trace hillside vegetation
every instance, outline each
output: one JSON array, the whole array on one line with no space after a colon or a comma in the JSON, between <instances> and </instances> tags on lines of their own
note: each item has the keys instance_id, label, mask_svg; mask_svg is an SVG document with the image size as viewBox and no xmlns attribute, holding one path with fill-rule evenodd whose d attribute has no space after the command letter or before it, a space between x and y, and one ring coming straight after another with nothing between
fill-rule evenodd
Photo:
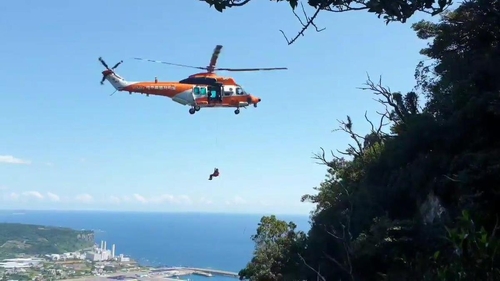
<instances>
[{"instance_id":1,"label":"hillside vegetation","mask_svg":"<svg viewBox=\"0 0 500 281\"><path fill-rule=\"evenodd\" d=\"M75 251L90 247L94 245L94 233L91 231L80 231L67 228L45 226L13 223L0 223L0 258L8 258L23 255L33 255L56 254Z\"/></svg>"},{"instance_id":2,"label":"hillside vegetation","mask_svg":"<svg viewBox=\"0 0 500 281\"><path fill-rule=\"evenodd\" d=\"M364 87L381 105L378 120L363 119L371 125L370 132L359 132L349 116L340 123L339 131L349 135L353 142L344 150L336 148L334 153L321 152L315 157L327 169L327 177L315 190L314 194L303 196L302 201L312 202L317 206L311 215L311 229L306 233L297 230L293 222L280 221L276 216L263 217L253 238L255 245L254 257L240 273L240 278L255 281L308 280L398 280L500 280L500 244L498 239L500 202L500 46L500 0L469 0L459 3L457 10L441 13L438 23L420 21L412 26L418 38L429 43L420 53L425 57L415 70L415 87L406 93L392 91L379 80L374 81L369 78ZM389 0L383 3L397 6L406 2ZM419 99L424 99L426 106L420 107ZM422 1L424 6L434 1ZM444 6L447 1L437 1ZM363 1L372 4L377 1ZM377 50L370 50L376 56Z\"/></svg>"}]
</instances>

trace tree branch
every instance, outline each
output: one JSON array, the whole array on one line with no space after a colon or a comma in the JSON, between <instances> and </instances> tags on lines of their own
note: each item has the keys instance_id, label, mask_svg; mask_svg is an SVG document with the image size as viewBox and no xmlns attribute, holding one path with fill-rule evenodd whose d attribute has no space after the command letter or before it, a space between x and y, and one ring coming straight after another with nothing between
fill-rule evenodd
<instances>
[{"instance_id":1,"label":"tree branch","mask_svg":"<svg viewBox=\"0 0 500 281\"><path fill-rule=\"evenodd\" d=\"M373 123L367 116L367 112L366 110L364 116L366 121L371 125L371 132L376 134L378 135L382 134L381 133L382 128L389 124L391 122L384 123L385 119L388 118L388 112L382 113L377 113L382 116L381 117L377 129L375 129L375 127Z\"/></svg>"},{"instance_id":2,"label":"tree branch","mask_svg":"<svg viewBox=\"0 0 500 281\"><path fill-rule=\"evenodd\" d=\"M366 146L367 137L364 137L358 134L353 131L351 116L347 116L347 121L336 120L339 124L339 128L332 130L332 132L341 131L345 132L355 141L356 147L348 143L348 149L345 151L341 151L337 149L336 152L342 155L349 156L353 156L360 157L362 156L367 145ZM377 127L375 127L374 123L369 119L366 111L364 116L366 121L370 124L371 128L371 133L377 135L379 142L383 134L382 129L391 122L383 122L389 118L389 113L387 109L385 113L376 112L381 116ZM317 164L320 164L328 166L332 168L332 161L327 160L325 156L325 150L321 148L321 153L313 153L313 159L318 160ZM331 155L334 160L341 161L343 158L337 156L331 151Z\"/></svg>"},{"instance_id":3,"label":"tree branch","mask_svg":"<svg viewBox=\"0 0 500 281\"><path fill-rule=\"evenodd\" d=\"M366 10L370 8L366 6L365 1L361 1L357 0L356 1L352 1L347 3L335 4L330 5L324 8L325 11L336 13L344 12L349 11L355 11ZM352 4L356 4L361 5L358 7L353 7L349 6Z\"/></svg>"},{"instance_id":4,"label":"tree branch","mask_svg":"<svg viewBox=\"0 0 500 281\"><path fill-rule=\"evenodd\" d=\"M316 270L311 266L309 265L300 253L298 255L299 257L302 261L306 267L307 267L314 272L317 276L319 278L323 281L326 281L326 278L321 275L319 271L320 270Z\"/></svg>"},{"instance_id":5,"label":"tree branch","mask_svg":"<svg viewBox=\"0 0 500 281\"><path fill-rule=\"evenodd\" d=\"M204 0L200 0L198 1L206 2L211 5L219 4L220 5L224 5L224 8L239 7L243 6L249 3L252 0L226 0L221 2L221 1ZM222 3L217 3L220 2Z\"/></svg>"},{"instance_id":6,"label":"tree branch","mask_svg":"<svg viewBox=\"0 0 500 281\"><path fill-rule=\"evenodd\" d=\"M406 116L400 109L397 102L394 98L395 94L391 92L390 88L382 86L382 77L380 76L377 85L372 80L368 73L367 75L367 81L364 83L365 87L361 87L358 89L365 90L369 90L373 92L376 96L382 96L382 98L374 99L378 102L386 106L390 106L394 111L401 121L405 122ZM388 119L392 119L390 116L390 114ZM386 113L389 113L387 109ZM393 121L395 120L390 120Z\"/></svg>"},{"instance_id":7,"label":"tree branch","mask_svg":"<svg viewBox=\"0 0 500 281\"><path fill-rule=\"evenodd\" d=\"M345 121L337 120L340 124L338 129L333 130L333 132L338 131L343 131L345 132L355 141L357 148L349 144L349 148L344 152L341 152L337 150L338 152L344 155L351 155L355 156L360 157L363 155L363 147L361 143L360 139L364 140L365 138L356 133L352 130L352 126L353 124L351 119L350 116L347 116L347 121Z\"/></svg>"},{"instance_id":8,"label":"tree branch","mask_svg":"<svg viewBox=\"0 0 500 281\"><path fill-rule=\"evenodd\" d=\"M346 257L346 265L342 264L338 260L324 252L323 252L326 257L331 261L335 263L339 268L348 273L351 281L355 280L353 273L353 268L352 264L351 259L352 250L350 244L352 240L352 235L350 230L351 226L351 217L353 205L348 189L340 182L339 183L343 189L347 198L349 205L347 209L345 210L345 214L347 225L343 224L340 220L339 223L342 228L342 236L340 236L335 233L335 228L331 227L333 231L329 231L325 225L323 225L325 232L331 236L342 243Z\"/></svg>"},{"instance_id":9,"label":"tree branch","mask_svg":"<svg viewBox=\"0 0 500 281\"><path fill-rule=\"evenodd\" d=\"M299 21L302 26L302 28L295 37L290 40L287 37L283 30L280 30L280 31L289 45L293 44L300 36L304 36L304 32L311 26L315 27L316 32L320 32L326 29L327 28L318 28L314 21L318 15L322 8L322 7L317 8L314 14L310 17L308 16L302 3L300 3L301 7L305 19L304 23L301 18L297 15L297 14L293 9L293 13L295 16Z\"/></svg>"},{"instance_id":10,"label":"tree branch","mask_svg":"<svg viewBox=\"0 0 500 281\"><path fill-rule=\"evenodd\" d=\"M324 165L331 167L331 161L327 160L326 159L326 155L325 150L321 147L320 146L321 152L322 153L314 153L312 158L319 161L317 164ZM331 155L334 160L338 160L338 161L342 160L342 158L337 156L332 152L334 151L330 151Z\"/></svg>"},{"instance_id":11,"label":"tree branch","mask_svg":"<svg viewBox=\"0 0 500 281\"><path fill-rule=\"evenodd\" d=\"M293 12L302 24L302 28L295 37L289 40L282 30L280 31L289 45L293 44L300 36L304 36L304 32L313 25L318 33L326 29L324 28L318 28L314 22L320 11L325 11L335 13L339 13L351 11L355 11L368 10L369 13L375 13L380 18L382 15L385 20L386 24L393 21L399 21L403 23L417 11L419 11L433 15L440 13L446 9L452 4L452 0L439 1L439 7L429 6L427 2L420 2L416 4L410 1L403 0L398 2L388 1L354 0L309 0L308 5L316 9L315 13L310 17L306 15L302 2L301 6L305 16L305 20L300 19L294 11ZM207 3L220 12L227 8L240 7L244 6L252 0L199 0ZM286 0L294 10L299 0ZM285 0L272 0L270 1L280 2Z\"/></svg>"}]
</instances>

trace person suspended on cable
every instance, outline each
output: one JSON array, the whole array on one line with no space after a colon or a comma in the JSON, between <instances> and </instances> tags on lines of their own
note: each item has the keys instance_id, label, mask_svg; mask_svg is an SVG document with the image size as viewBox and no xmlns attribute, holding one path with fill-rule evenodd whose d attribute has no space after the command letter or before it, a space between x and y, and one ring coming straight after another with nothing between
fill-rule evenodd
<instances>
[{"instance_id":1,"label":"person suspended on cable","mask_svg":"<svg viewBox=\"0 0 500 281\"><path fill-rule=\"evenodd\" d=\"M214 172L209 176L209 180L211 180L214 178L212 177L217 177L219 176L219 172L218 168L214 168Z\"/></svg>"}]
</instances>

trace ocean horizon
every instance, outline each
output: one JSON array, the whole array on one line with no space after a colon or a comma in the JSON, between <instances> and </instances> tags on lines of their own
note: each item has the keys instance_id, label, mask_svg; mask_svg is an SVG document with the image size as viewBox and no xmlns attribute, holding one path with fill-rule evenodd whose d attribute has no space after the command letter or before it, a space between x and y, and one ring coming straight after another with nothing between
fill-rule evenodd
<instances>
[{"instance_id":1,"label":"ocean horizon","mask_svg":"<svg viewBox=\"0 0 500 281\"><path fill-rule=\"evenodd\" d=\"M184 266L216 269L234 272L241 270L251 259L254 248L254 244L250 237L255 232L261 217L266 214L197 213L193 212L139 212L83 210L79 211L51 210L26 210L0 210L0 222L9 222L73 228L91 230L95 231L95 243L99 245L101 240L106 241L108 250L115 243L116 255L123 254L129 256L142 265L151 266ZM279 219L296 222L298 229L306 231L309 229L309 217L297 215L276 215ZM191 281L206 280L206 277L190 276ZM214 277L210 280L218 281L229 279L222 277Z\"/></svg>"}]
</instances>

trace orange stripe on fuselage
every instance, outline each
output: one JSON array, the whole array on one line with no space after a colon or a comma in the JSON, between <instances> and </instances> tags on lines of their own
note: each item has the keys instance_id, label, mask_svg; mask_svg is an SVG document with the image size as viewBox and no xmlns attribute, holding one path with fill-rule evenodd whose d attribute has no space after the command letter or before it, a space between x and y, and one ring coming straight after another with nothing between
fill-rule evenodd
<instances>
[{"instance_id":1,"label":"orange stripe on fuselage","mask_svg":"<svg viewBox=\"0 0 500 281\"><path fill-rule=\"evenodd\" d=\"M139 82L125 87L122 91L132 92L137 93L154 95L163 96L171 98L185 91L191 90L193 87L193 85L186 84L182 84L175 82Z\"/></svg>"}]
</instances>

